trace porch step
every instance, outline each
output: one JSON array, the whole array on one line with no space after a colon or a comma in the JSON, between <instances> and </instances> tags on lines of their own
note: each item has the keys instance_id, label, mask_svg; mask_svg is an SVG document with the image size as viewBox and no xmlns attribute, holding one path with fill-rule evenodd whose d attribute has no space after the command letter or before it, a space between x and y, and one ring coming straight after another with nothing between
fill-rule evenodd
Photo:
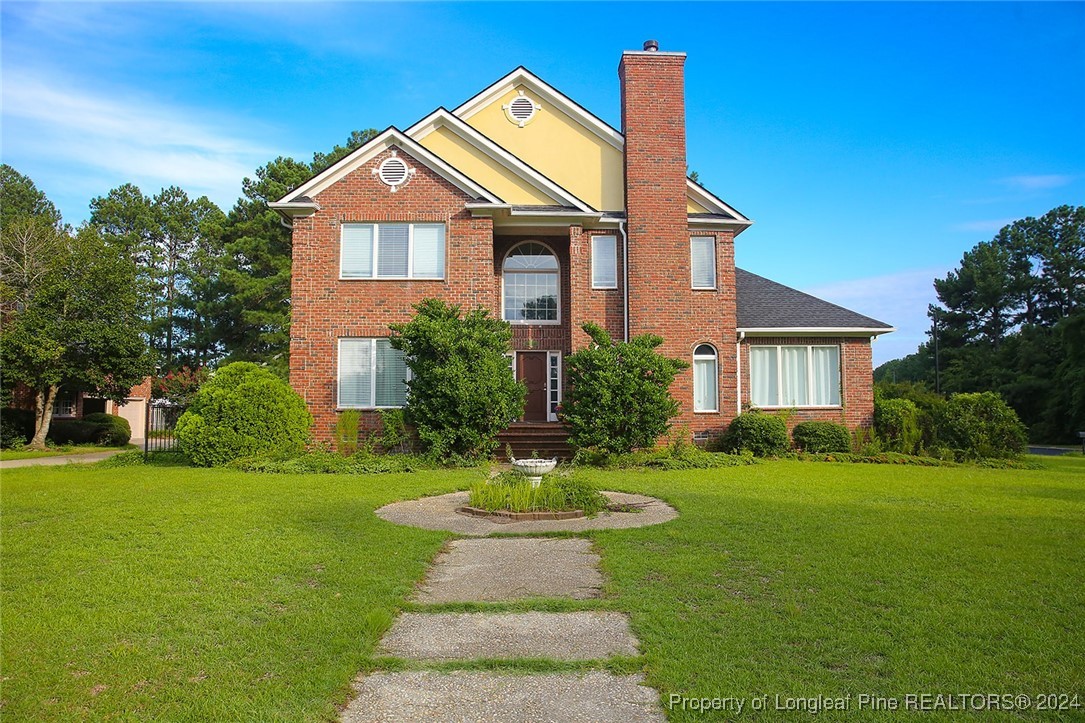
<instances>
[{"instance_id":1,"label":"porch step","mask_svg":"<svg viewBox=\"0 0 1085 723\"><path fill-rule=\"evenodd\" d=\"M511 447L513 455L517 458L527 458L535 454L544 458L570 459L574 453L568 441L568 430L560 423L519 423L514 424L498 435L498 445L497 454L500 459L507 461L507 447Z\"/></svg>"}]
</instances>

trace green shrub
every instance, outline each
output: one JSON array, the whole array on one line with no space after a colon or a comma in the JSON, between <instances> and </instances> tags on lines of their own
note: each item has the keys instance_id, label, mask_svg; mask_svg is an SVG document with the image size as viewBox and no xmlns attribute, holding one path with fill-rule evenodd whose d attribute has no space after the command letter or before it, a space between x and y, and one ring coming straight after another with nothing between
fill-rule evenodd
<instances>
[{"instance_id":1,"label":"green shrub","mask_svg":"<svg viewBox=\"0 0 1085 723\"><path fill-rule=\"evenodd\" d=\"M23 446L32 438L34 430L34 413L28 410L12 408L4 408L0 414L0 448L11 449Z\"/></svg>"},{"instance_id":2,"label":"green shrub","mask_svg":"<svg viewBox=\"0 0 1085 723\"><path fill-rule=\"evenodd\" d=\"M178 420L176 432L182 450L196 466L222 466L235 459L275 452L287 455L302 453L308 438L312 419L302 398L273 372L249 362L236 362L220 368L210 380L201 386L188 410Z\"/></svg>"},{"instance_id":3,"label":"green shrub","mask_svg":"<svg viewBox=\"0 0 1085 723\"><path fill-rule=\"evenodd\" d=\"M788 452L789 444L786 422L778 416L767 414L757 410L751 410L740 414L734 418L720 441L720 446L723 451L733 452L748 451L758 457L777 456Z\"/></svg>"},{"instance_id":4,"label":"green shrub","mask_svg":"<svg viewBox=\"0 0 1085 723\"><path fill-rule=\"evenodd\" d=\"M583 510L586 515L593 515L604 509L610 501L590 482L571 474L552 474L545 476L538 487L534 487L524 476L514 472L507 472L487 481L475 482L470 491L469 505L489 511L506 510L517 512Z\"/></svg>"},{"instance_id":5,"label":"green shrub","mask_svg":"<svg viewBox=\"0 0 1085 723\"><path fill-rule=\"evenodd\" d=\"M497 445L496 436L523 413L526 389L511 376L506 355L510 348L511 328L507 322L491 318L488 311L480 307L461 316L460 308L436 299L426 299L414 306L417 315L407 324L391 324L390 346L404 352L411 373L405 420L413 425L425 452L435 458L476 460L491 455Z\"/></svg>"},{"instance_id":6,"label":"green shrub","mask_svg":"<svg viewBox=\"0 0 1085 723\"><path fill-rule=\"evenodd\" d=\"M877 409L878 400L904 399L913 403L918 411L917 418L920 438L915 450L922 451L936 445L935 420L946 399L941 395L930 390L923 382L892 382L882 381L875 385L875 404Z\"/></svg>"},{"instance_id":7,"label":"green shrub","mask_svg":"<svg viewBox=\"0 0 1085 723\"><path fill-rule=\"evenodd\" d=\"M94 413L80 419L59 419L51 422L47 438L55 444L92 444L106 446L123 446L129 442L131 435L130 424L123 418L103 413Z\"/></svg>"},{"instance_id":8,"label":"green shrub","mask_svg":"<svg viewBox=\"0 0 1085 723\"><path fill-rule=\"evenodd\" d=\"M356 409L348 409L339 413L336 425L335 438L337 451L344 456L352 456L358 451L359 426L361 411Z\"/></svg>"},{"instance_id":9,"label":"green shrub","mask_svg":"<svg viewBox=\"0 0 1085 723\"><path fill-rule=\"evenodd\" d=\"M411 443L411 436L406 423L406 415L403 409L381 409L379 413L381 424L381 432L378 440L381 447L385 452L406 453L410 451Z\"/></svg>"},{"instance_id":10,"label":"green shrub","mask_svg":"<svg viewBox=\"0 0 1085 723\"><path fill-rule=\"evenodd\" d=\"M676 374L690 365L682 360L666 357L656 351L663 339L653 335L638 336L627 342L614 342L606 332L595 324L587 323L582 327L593 343L566 358L566 376L570 387L562 406L561 419L570 429L570 441L576 448L596 448L608 453L627 453L636 448L651 448L668 429L679 408L669 391Z\"/></svg>"},{"instance_id":11,"label":"green shrub","mask_svg":"<svg viewBox=\"0 0 1085 723\"><path fill-rule=\"evenodd\" d=\"M278 474L365 474L414 472L420 470L432 469L436 466L429 460L417 455L388 454L382 455L358 455L351 457L345 457L338 453L327 451L310 451L297 456L287 457L276 455L248 457L235 460L229 463L229 467L251 472Z\"/></svg>"},{"instance_id":12,"label":"green shrub","mask_svg":"<svg viewBox=\"0 0 1085 723\"><path fill-rule=\"evenodd\" d=\"M939 411L935 421L937 440L939 444L952 450L958 459L999 458L1011 458L1021 455L1027 447L1027 432L1017 415L998 395L992 392L956 394L952 396Z\"/></svg>"},{"instance_id":13,"label":"green shrub","mask_svg":"<svg viewBox=\"0 0 1085 723\"><path fill-rule=\"evenodd\" d=\"M122 446L127 445L131 438L131 427L127 420L119 416L102 413L93 413L83 417L83 421L97 425L101 428L96 444L111 446Z\"/></svg>"},{"instance_id":14,"label":"green shrub","mask_svg":"<svg viewBox=\"0 0 1085 723\"><path fill-rule=\"evenodd\" d=\"M805 421L796 425L792 431L792 438L796 447L805 452L817 454L822 453L848 453L851 449L851 435L848 429L844 425L826 421Z\"/></svg>"},{"instance_id":15,"label":"green shrub","mask_svg":"<svg viewBox=\"0 0 1085 723\"><path fill-rule=\"evenodd\" d=\"M915 403L906 398L876 398L874 405L874 420L875 432L886 450L906 454L917 454L923 443L919 409Z\"/></svg>"},{"instance_id":16,"label":"green shrub","mask_svg":"<svg viewBox=\"0 0 1085 723\"><path fill-rule=\"evenodd\" d=\"M678 450L671 447L637 451L621 454L611 454L595 449L579 449L574 458L574 464L611 469L661 469L666 470L723 468L749 465L756 463L753 455L748 452L733 454L706 451L694 445L687 445Z\"/></svg>"}]
</instances>

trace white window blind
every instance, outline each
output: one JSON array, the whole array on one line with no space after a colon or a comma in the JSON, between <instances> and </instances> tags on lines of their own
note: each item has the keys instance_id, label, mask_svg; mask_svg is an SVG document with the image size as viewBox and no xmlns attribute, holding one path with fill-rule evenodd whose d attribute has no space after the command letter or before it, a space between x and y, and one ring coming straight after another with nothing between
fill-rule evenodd
<instances>
[{"instance_id":1,"label":"white window blind","mask_svg":"<svg viewBox=\"0 0 1085 723\"><path fill-rule=\"evenodd\" d=\"M378 243L377 247L378 267L378 276L388 278L406 278L408 274L409 242L409 226L399 224L383 224L378 227Z\"/></svg>"},{"instance_id":2,"label":"white window blind","mask_svg":"<svg viewBox=\"0 0 1085 723\"><path fill-rule=\"evenodd\" d=\"M775 346L751 346L750 351L750 377L751 401L754 406L772 407L781 406L839 406L841 402L840 350L838 346L790 345Z\"/></svg>"},{"instance_id":3,"label":"white window blind","mask_svg":"<svg viewBox=\"0 0 1085 723\"><path fill-rule=\"evenodd\" d=\"M591 260L592 268L592 288L612 289L617 287L617 253L616 244L617 240L615 236L594 236L591 243L592 256Z\"/></svg>"},{"instance_id":4,"label":"white window blind","mask_svg":"<svg viewBox=\"0 0 1085 723\"><path fill-rule=\"evenodd\" d=\"M341 278L370 278L374 274L372 265L373 253L374 226L367 224L346 224L342 226L341 247Z\"/></svg>"},{"instance_id":5,"label":"white window blind","mask_svg":"<svg viewBox=\"0 0 1085 723\"><path fill-rule=\"evenodd\" d=\"M372 385L373 381L373 344L371 339L341 339L339 347L339 397L338 404L339 408L354 407L373 407Z\"/></svg>"},{"instance_id":6,"label":"white window blind","mask_svg":"<svg viewBox=\"0 0 1085 723\"><path fill-rule=\"evenodd\" d=\"M444 277L445 257L445 228L443 224L415 224L413 228L413 277L439 279Z\"/></svg>"},{"instance_id":7,"label":"white window blind","mask_svg":"<svg viewBox=\"0 0 1085 723\"><path fill-rule=\"evenodd\" d=\"M778 405L777 380L777 347L756 346L750 348L751 401L756 406L774 406Z\"/></svg>"},{"instance_id":8,"label":"white window blind","mask_svg":"<svg viewBox=\"0 0 1085 723\"><path fill-rule=\"evenodd\" d=\"M716 289L716 269L715 238L710 236L696 236L690 238L691 248L692 287L696 289Z\"/></svg>"},{"instance_id":9,"label":"white window blind","mask_svg":"<svg viewBox=\"0 0 1085 723\"><path fill-rule=\"evenodd\" d=\"M718 376L717 357L715 349L708 345L700 345L695 350L693 360L694 386L694 412L718 412Z\"/></svg>"},{"instance_id":10,"label":"white window blind","mask_svg":"<svg viewBox=\"0 0 1085 723\"><path fill-rule=\"evenodd\" d=\"M409 373L403 353L392 348L388 339L358 338L344 338L339 341L339 393L338 406L342 408L405 407L407 392L406 382Z\"/></svg>"},{"instance_id":11,"label":"white window blind","mask_svg":"<svg viewBox=\"0 0 1085 723\"><path fill-rule=\"evenodd\" d=\"M340 277L344 279L398 278L440 279L444 278L445 256L445 226L441 224L342 224Z\"/></svg>"}]
</instances>

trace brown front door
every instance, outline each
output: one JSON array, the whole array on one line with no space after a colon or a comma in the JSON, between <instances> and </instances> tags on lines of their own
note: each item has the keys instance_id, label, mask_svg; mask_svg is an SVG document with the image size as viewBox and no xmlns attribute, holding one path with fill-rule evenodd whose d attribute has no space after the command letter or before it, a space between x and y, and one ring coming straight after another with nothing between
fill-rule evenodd
<instances>
[{"instance_id":1,"label":"brown front door","mask_svg":"<svg viewBox=\"0 0 1085 723\"><path fill-rule=\"evenodd\" d=\"M523 382L527 388L525 403L524 422L546 422L548 417L547 412L547 360L548 354L544 352L517 352L517 378Z\"/></svg>"}]
</instances>

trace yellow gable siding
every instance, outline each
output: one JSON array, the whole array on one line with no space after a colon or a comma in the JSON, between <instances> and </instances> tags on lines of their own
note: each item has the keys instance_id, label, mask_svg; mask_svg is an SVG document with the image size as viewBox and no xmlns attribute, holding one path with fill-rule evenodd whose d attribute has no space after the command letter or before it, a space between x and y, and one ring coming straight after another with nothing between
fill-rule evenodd
<instances>
[{"instance_id":1,"label":"yellow gable siding","mask_svg":"<svg viewBox=\"0 0 1085 723\"><path fill-rule=\"evenodd\" d=\"M470 125L573 194L598 210L615 211L624 209L623 153L557 108L537 97L524 87L525 94L542 106L533 119L522 128L510 121L501 106L518 95L515 88L465 120Z\"/></svg>"},{"instance_id":2,"label":"yellow gable siding","mask_svg":"<svg viewBox=\"0 0 1085 723\"><path fill-rule=\"evenodd\" d=\"M691 214L696 213L708 213L709 211L704 207L699 204L691 198L687 196L687 213Z\"/></svg>"},{"instance_id":3,"label":"yellow gable siding","mask_svg":"<svg viewBox=\"0 0 1085 723\"><path fill-rule=\"evenodd\" d=\"M499 197L506 203L532 205L546 205L560 203L537 189L500 163L476 148L448 128L441 127L428 134L420 141L421 145L431 151L476 182Z\"/></svg>"}]
</instances>

